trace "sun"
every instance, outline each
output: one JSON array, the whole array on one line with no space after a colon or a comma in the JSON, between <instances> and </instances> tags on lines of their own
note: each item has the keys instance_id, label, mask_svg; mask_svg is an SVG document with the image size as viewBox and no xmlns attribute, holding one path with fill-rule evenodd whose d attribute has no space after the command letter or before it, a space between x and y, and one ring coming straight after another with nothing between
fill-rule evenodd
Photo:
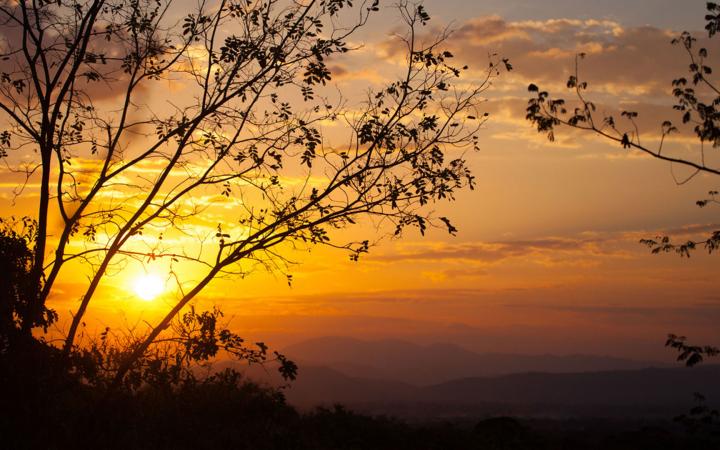
<instances>
[{"instance_id":1,"label":"sun","mask_svg":"<svg viewBox=\"0 0 720 450\"><path fill-rule=\"evenodd\" d=\"M165 290L165 283L163 279L157 275L153 274L145 274L135 279L133 284L133 288L136 295L143 300L148 301L152 301Z\"/></svg>"}]
</instances>

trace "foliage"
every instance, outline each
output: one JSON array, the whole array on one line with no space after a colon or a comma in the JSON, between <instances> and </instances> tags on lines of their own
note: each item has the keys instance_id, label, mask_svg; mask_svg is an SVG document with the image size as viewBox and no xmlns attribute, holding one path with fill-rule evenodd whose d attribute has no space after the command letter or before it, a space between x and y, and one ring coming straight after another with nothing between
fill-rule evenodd
<instances>
[{"instance_id":1,"label":"foliage","mask_svg":"<svg viewBox=\"0 0 720 450\"><path fill-rule=\"evenodd\" d=\"M224 354L254 364L276 363L282 376L288 381L296 379L297 366L279 353L269 354L265 344L248 345L238 336L220 324L221 311L200 312L190 309L172 325L177 328L172 338L159 343L134 362L119 385L115 381L118 367L127 361L127 356L142 339L131 334L115 335L107 328L97 340L73 349L69 356L50 344L34 338L11 339L6 349L0 353L0 433L7 448L67 448L77 446L93 448L214 448L231 445L235 448L286 448L291 435L284 433L274 440L273 428L281 417L294 417L298 414L285 403L282 389L262 386L248 380L239 372L229 369L218 371L203 363Z\"/></svg>"},{"instance_id":2,"label":"foliage","mask_svg":"<svg viewBox=\"0 0 720 450\"><path fill-rule=\"evenodd\" d=\"M676 361L682 362L688 367L692 367L704 361L705 358L719 355L720 351L717 347L711 346L698 346L688 344L686 336L677 336L673 334L669 334L665 345L677 350L679 354Z\"/></svg>"},{"instance_id":3,"label":"foliage","mask_svg":"<svg viewBox=\"0 0 720 450\"><path fill-rule=\"evenodd\" d=\"M707 404L705 396L697 392L693 395L696 403L687 413L676 416L675 421L683 426L690 434L697 435L707 435L716 438L720 435L720 412L716 409L711 407ZM665 345L678 351L677 361L683 363L688 367L693 367L703 362L708 358L715 357L720 355L720 349L714 346L700 346L688 344L686 336L677 336L670 333Z\"/></svg>"},{"instance_id":4,"label":"foliage","mask_svg":"<svg viewBox=\"0 0 720 450\"><path fill-rule=\"evenodd\" d=\"M680 244L673 243L669 236L660 236L655 239L641 239L640 243L648 246L653 254L657 254L663 252L674 252L685 257L690 257L691 252L699 246L704 247L710 254L720 248L720 231L714 231L710 236L703 240L695 241L689 240Z\"/></svg>"},{"instance_id":5,"label":"foliage","mask_svg":"<svg viewBox=\"0 0 720 450\"><path fill-rule=\"evenodd\" d=\"M705 397L699 393L695 393L695 397L696 405L690 411L675 418L676 422L681 424L689 433L694 435L701 434L707 434L716 437L720 436L720 412L712 408L707 405Z\"/></svg>"},{"instance_id":6,"label":"foliage","mask_svg":"<svg viewBox=\"0 0 720 450\"><path fill-rule=\"evenodd\" d=\"M461 154L451 154L458 148L477 148L478 132L488 115L478 111L485 90L502 69L512 68L506 60L489 62L485 78L464 88L457 80L468 68L453 66L451 52L442 48L447 32L422 42L419 31L431 19L423 7L401 2L397 8L409 31L400 41L407 53L402 75L382 89L371 91L363 105L347 107L343 98L333 100L324 88L333 79L329 61L352 50L348 38L379 9L379 1L313 0L306 2L223 0L213 3L200 2L196 10L179 18L171 0L74 0L67 2L2 2L0 8L5 43L0 60L0 111L4 114L0 157L17 173L40 186L30 272L40 291L31 305L40 312L61 279L81 267L88 279L63 344L67 358L76 348L84 317L107 276L127 264L162 264L177 283L177 300L117 367L117 384L154 343L165 340L171 322L218 276L243 276L261 267L287 274L289 249L323 245L345 250L354 261L369 250L371 238L341 241L335 232L366 218L398 237L410 226L422 233L436 225L453 234L456 230L447 217L433 217L431 204L453 199L456 190L473 187L474 179ZM332 124L343 131L342 144L332 142L322 124ZM59 230L49 231L49 221L59 217ZM218 210L218 197L232 207ZM183 91L181 96L167 91L168 87Z\"/></svg>"},{"instance_id":7,"label":"foliage","mask_svg":"<svg viewBox=\"0 0 720 450\"><path fill-rule=\"evenodd\" d=\"M250 364L275 364L282 378L288 382L295 380L298 370L297 365L278 352L269 353L267 345L261 342L250 344L219 321L224 316L218 308L208 311L197 312L193 306L173 322L172 331L166 338L156 341L154 346L140 358L136 359L126 370L122 388L132 393L150 386L176 389L203 380L203 368L212 369L212 361L228 359L240 361ZM126 363L130 354L146 339L145 335L136 336L131 332L117 334L106 328L99 338L71 352L70 370L81 378L86 384L102 389L114 389L115 377L120 367Z\"/></svg>"},{"instance_id":8,"label":"foliage","mask_svg":"<svg viewBox=\"0 0 720 450\"><path fill-rule=\"evenodd\" d=\"M57 313L36 300L39 294L36 282L32 274L33 244L36 237L37 223L27 218L19 221L0 219L0 292L2 292L2 301L0 301L0 353L6 352L16 339L30 339L30 333L33 328L40 327L45 330L57 320Z\"/></svg>"},{"instance_id":9,"label":"foliage","mask_svg":"<svg viewBox=\"0 0 720 450\"><path fill-rule=\"evenodd\" d=\"M713 70L708 64L709 53L707 48L697 48L697 39L688 32L684 32L670 43L683 47L689 60L688 68L689 76L682 76L672 80L673 109L679 114L682 125L691 126L698 143L697 155L692 158L676 157L664 150L667 138L679 130L672 121L666 120L661 124L658 148L653 148L642 143L637 122L638 111L622 111L619 119L612 115L597 118L597 104L587 97L588 83L582 79L579 72L579 62L587 56L583 52L576 56L574 74L568 78L567 87L575 93L576 103L573 107L563 98L552 98L548 91L541 90L536 84L530 84L527 90L535 96L528 101L526 119L532 123L540 133L546 133L550 141L555 140L555 131L558 126L565 126L593 133L628 150L637 150L660 160L689 168L693 171L687 178L675 181L679 184L685 184L698 174L720 175L720 168L707 164L705 154L707 145L715 152L720 146L720 91L713 79ZM644 239L640 242L649 247L653 253L673 252L688 258L693 250L702 247L711 253L720 248L720 229L708 237L676 244L667 236L659 236L654 239ZM720 6L709 1L706 6L708 11L706 29L710 38L714 37L718 30ZM708 199L698 200L697 205L701 207L716 203L717 191L710 191Z\"/></svg>"}]
</instances>

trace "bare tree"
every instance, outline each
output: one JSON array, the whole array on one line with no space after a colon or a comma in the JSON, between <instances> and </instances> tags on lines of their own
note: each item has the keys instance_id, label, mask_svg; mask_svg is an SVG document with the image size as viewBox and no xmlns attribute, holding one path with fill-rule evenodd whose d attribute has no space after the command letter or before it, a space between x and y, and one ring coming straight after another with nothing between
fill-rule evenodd
<instances>
[{"instance_id":1,"label":"bare tree","mask_svg":"<svg viewBox=\"0 0 720 450\"><path fill-rule=\"evenodd\" d=\"M424 232L428 226L443 226L453 234L456 230L447 218L432 216L432 203L453 197L455 190L473 186L473 177L463 158L463 149L477 147L477 133L488 116L477 111L484 93L504 62L490 61L483 79L467 88L455 82L467 68L452 66L452 54L442 47L447 30L423 41L417 34L430 18L422 6L400 3L397 8L409 31L400 39L405 48L405 66L398 80L370 94L360 108L349 109L342 98L331 100L321 90L332 77L327 60L350 50L347 40L380 7L377 0L354 7L349 0L221 0L216 3L201 2L194 13L177 18L169 0L7 1L0 6L3 28L0 97L4 128L0 134L1 153L9 168L39 182L32 272L39 290L34 302L42 309L58 281L75 262L89 271L88 281L65 338L64 351L69 354L77 344L78 329L100 286L116 265L131 260L165 260L177 278L177 302L133 349L117 372L118 380L141 357L178 315L214 278L228 274L243 275L259 265L282 270L286 261L281 247L323 245L348 250L353 260L369 249L370 240L338 241L332 231L352 225L369 216L398 236L409 226ZM225 196L234 208L218 215L207 195ZM344 130L342 145L327 137L323 124L331 122ZM191 266L199 277L189 286L176 266ZM59 231L51 232L50 220L61 221ZM182 239L191 239L196 245L184 248ZM150 99L164 91L163 102ZM181 91L167 94L168 86Z\"/></svg>"},{"instance_id":2,"label":"bare tree","mask_svg":"<svg viewBox=\"0 0 720 450\"><path fill-rule=\"evenodd\" d=\"M534 84L529 85L528 90L535 96L528 101L526 118L537 127L538 132L545 133L550 141L554 141L556 127L565 126L593 133L628 150L635 150L668 163L691 169L690 175L682 179L675 177L676 184L685 184L699 174L720 175L720 167L713 165L706 156L707 146L715 152L720 145L720 89L712 78L713 70L708 64L709 53L707 48L697 48L697 39L688 32L684 32L677 38L672 40L671 44L681 46L687 55L689 76L682 76L672 80L672 94L675 99L674 110L679 114L682 125L691 126L698 142L695 154L689 157L677 156L666 149L668 136L679 131L670 119L661 123L656 147L645 144L641 141L641 131L637 123L638 111L621 111L619 120L611 114L598 118L597 105L588 97L588 82L580 77L580 62L586 55L581 53L576 56L574 73L567 80L567 87L573 91L575 98L572 104L561 98L554 98ZM709 236L676 244L667 236L659 236L653 239L644 239L640 242L651 248L653 253L675 252L683 256L690 256L691 251L701 246L710 252L720 249L720 229ZM712 39L720 29L720 5L708 1L705 27ZM699 207L718 204L718 192L714 190L708 193L707 197L697 201Z\"/></svg>"}]
</instances>

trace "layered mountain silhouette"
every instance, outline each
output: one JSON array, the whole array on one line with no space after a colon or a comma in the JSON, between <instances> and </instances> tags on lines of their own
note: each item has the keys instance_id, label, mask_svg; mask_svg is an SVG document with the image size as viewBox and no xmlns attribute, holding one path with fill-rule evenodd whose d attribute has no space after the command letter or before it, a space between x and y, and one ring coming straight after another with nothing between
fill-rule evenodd
<instances>
[{"instance_id":1,"label":"layered mountain silhouette","mask_svg":"<svg viewBox=\"0 0 720 450\"><path fill-rule=\"evenodd\" d=\"M286 392L287 399L296 406L307 407L339 403L371 413L385 413L395 415L433 417L446 416L496 414L566 417L672 417L688 411L695 405L694 392L703 392L711 406L717 407L720 399L720 366L709 366L693 368L651 369L573 373L528 373L486 377L465 378L434 385L419 387L404 383L350 377L331 369L310 366L302 368L298 379Z\"/></svg>"},{"instance_id":2,"label":"layered mountain silhouette","mask_svg":"<svg viewBox=\"0 0 720 450\"><path fill-rule=\"evenodd\" d=\"M288 402L300 407L341 404L366 412L411 417L481 416L499 414L551 417L672 417L687 411L695 405L693 394L698 391L707 397L710 406L720 405L720 366L707 365L690 369L676 365L665 366L661 364L609 357L582 355L563 356L543 355L478 354L450 344L420 345L395 340L365 341L347 338L322 338L287 347L283 353L300 364L299 377L285 392ZM249 377L280 385L283 381L268 367L253 366L246 371ZM233 364L225 361L218 369Z\"/></svg>"},{"instance_id":3,"label":"layered mountain silhouette","mask_svg":"<svg viewBox=\"0 0 720 450\"><path fill-rule=\"evenodd\" d=\"M533 355L490 353L479 354L452 344L419 345L399 340L389 340L367 341L344 337L325 337L306 341L285 348L282 352L301 365L324 366L351 377L388 380L421 386L441 383L461 378L494 376L526 372L569 373L642 369L650 367L667 367L667 364L648 361L640 361L604 356L578 355L559 356L555 355Z\"/></svg>"}]
</instances>

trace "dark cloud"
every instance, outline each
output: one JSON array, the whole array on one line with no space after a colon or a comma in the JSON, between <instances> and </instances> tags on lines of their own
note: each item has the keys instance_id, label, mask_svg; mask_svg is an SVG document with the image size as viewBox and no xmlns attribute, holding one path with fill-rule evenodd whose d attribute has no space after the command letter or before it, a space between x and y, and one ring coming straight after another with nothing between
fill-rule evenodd
<instances>
[{"instance_id":1,"label":"dark cloud","mask_svg":"<svg viewBox=\"0 0 720 450\"><path fill-rule=\"evenodd\" d=\"M459 31L455 38L464 43L459 49L458 57L468 60L476 60L492 50L511 60L518 74L524 78L539 83L564 83L573 68L575 54L582 52L587 54L581 65L581 76L585 75L591 82L606 85L621 85L623 90L668 91L670 82L678 73L685 71L683 49L669 44L675 33L653 27L623 28L615 22L590 20L561 20L509 22L496 18L480 18L466 23Z\"/></svg>"},{"instance_id":2,"label":"dark cloud","mask_svg":"<svg viewBox=\"0 0 720 450\"><path fill-rule=\"evenodd\" d=\"M650 231L631 231L595 234L587 238L567 238L551 237L535 239L482 242L468 242L459 244L447 243L438 243L400 248L396 252L369 256L372 260L382 262L419 261L436 261L451 260L490 264L513 258L532 256L585 257L627 257L627 253L619 250L620 246L628 243L637 244L640 239L655 236L672 236L678 238L705 236L720 229L720 224L692 224L683 227ZM450 276L484 275L482 268L472 267L459 269L446 273Z\"/></svg>"},{"instance_id":3,"label":"dark cloud","mask_svg":"<svg viewBox=\"0 0 720 450\"><path fill-rule=\"evenodd\" d=\"M700 323L717 322L720 318L720 303L694 303L683 306L676 306L619 304L595 304L573 303L558 303L544 302L540 304L533 302L514 302L503 305L508 308L532 310L567 312L593 316L620 317L639 320L644 319L673 321L687 323Z\"/></svg>"},{"instance_id":4,"label":"dark cloud","mask_svg":"<svg viewBox=\"0 0 720 450\"><path fill-rule=\"evenodd\" d=\"M678 228L670 229L658 234L664 235L675 236L686 236L707 235L720 230L720 224L695 224Z\"/></svg>"},{"instance_id":5,"label":"dark cloud","mask_svg":"<svg viewBox=\"0 0 720 450\"><path fill-rule=\"evenodd\" d=\"M479 69L483 68L489 54L496 53L510 59L515 69L515 75L542 85L562 86L573 71L575 55L582 52L588 54L581 64L581 77L588 79L592 84L622 95L637 93L669 93L671 80L686 73L689 61L682 47L671 45L671 41L679 32L649 26L635 27L623 27L617 22L606 20L595 20L553 19L541 21L509 21L497 16L486 16L468 20L456 29L447 44L461 61ZM711 55L720 55L720 43L706 38L703 32L697 32L698 46L707 47ZM389 40L381 46L387 55L394 58L400 55L403 49L397 42Z\"/></svg>"},{"instance_id":6,"label":"dark cloud","mask_svg":"<svg viewBox=\"0 0 720 450\"><path fill-rule=\"evenodd\" d=\"M453 278L472 277L485 276L489 274L487 270L480 268L457 268L455 269L448 269L443 271L442 275L447 278Z\"/></svg>"},{"instance_id":7,"label":"dark cloud","mask_svg":"<svg viewBox=\"0 0 720 450\"><path fill-rule=\"evenodd\" d=\"M604 247L607 242L605 238L580 239L546 238L542 239L495 242L475 242L459 244L438 244L434 246L425 246L414 249L389 254L373 256L374 260L390 262L421 260L431 261L438 260L468 260L491 263L515 257L520 257L540 253L578 253L596 255L611 255L616 254L611 250Z\"/></svg>"},{"instance_id":8,"label":"dark cloud","mask_svg":"<svg viewBox=\"0 0 720 450\"><path fill-rule=\"evenodd\" d=\"M129 44L123 43L116 37L107 41L100 31L97 36L88 43L87 54L104 55L106 59L104 64L99 61L94 64L83 64L73 80L76 91L81 92L93 101L111 100L124 95L131 77L122 66L123 60L130 50ZM22 47L22 27L8 21L0 31L0 53L15 52L12 56L0 62L0 71L9 73L12 80L26 76L28 64L21 52L16 52ZM61 59L65 57L64 48L64 43L58 38L53 42L53 33L47 33L43 48L54 48L54 51L46 51L45 55L51 68L51 74L53 74ZM136 95L146 94L145 87L141 85L135 89ZM90 80L89 75L92 71L101 77L97 80ZM30 48L31 54L34 48Z\"/></svg>"}]
</instances>

